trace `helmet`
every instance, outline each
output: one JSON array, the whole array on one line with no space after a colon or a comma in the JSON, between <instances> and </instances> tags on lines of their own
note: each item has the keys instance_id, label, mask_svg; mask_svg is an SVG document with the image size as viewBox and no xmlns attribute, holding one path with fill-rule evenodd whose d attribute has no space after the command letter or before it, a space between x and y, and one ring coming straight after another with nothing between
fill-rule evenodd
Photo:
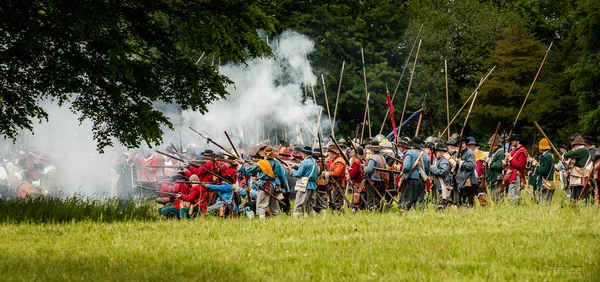
<instances>
[{"instance_id":1,"label":"helmet","mask_svg":"<svg viewBox=\"0 0 600 282\"><path fill-rule=\"evenodd\" d=\"M385 137L384 135L380 134L377 135L373 138L378 141L376 142L381 142Z\"/></svg>"},{"instance_id":2,"label":"helmet","mask_svg":"<svg viewBox=\"0 0 600 282\"><path fill-rule=\"evenodd\" d=\"M425 139L425 144L429 146L432 146L436 144L436 142L435 137L431 136L430 136Z\"/></svg>"}]
</instances>

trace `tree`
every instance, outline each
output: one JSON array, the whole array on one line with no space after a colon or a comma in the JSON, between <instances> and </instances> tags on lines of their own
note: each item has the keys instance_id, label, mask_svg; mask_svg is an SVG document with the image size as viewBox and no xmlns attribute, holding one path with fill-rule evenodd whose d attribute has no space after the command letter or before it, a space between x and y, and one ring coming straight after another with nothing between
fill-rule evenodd
<instances>
[{"instance_id":1,"label":"tree","mask_svg":"<svg viewBox=\"0 0 600 282\"><path fill-rule=\"evenodd\" d=\"M473 130L479 133L492 134L495 130L497 122L501 122L509 132L513 123L531 85L547 48L530 34L523 25L517 24L507 30L505 39L499 40L484 65L487 69L496 66L494 73L481 88L475 105L470 115L469 123ZM549 99L552 93L542 78L548 73L543 69L531 93L515 129L520 133L523 126L529 126L533 133L531 123L536 120L546 119L543 113L551 112L553 108L561 106L557 100ZM463 92L462 98L466 99L471 93Z\"/></svg>"},{"instance_id":2,"label":"tree","mask_svg":"<svg viewBox=\"0 0 600 282\"><path fill-rule=\"evenodd\" d=\"M44 100L52 100L61 104L70 103L71 110L80 114L80 121L87 119L93 121L93 132L100 151L115 140L128 147L138 147L142 141L159 144L162 134L160 125L172 126L167 117L152 107L153 102L178 103L182 108L204 112L209 102L226 97L225 86L232 82L218 73L215 66L196 62L202 53L218 56L225 61L244 62L247 58L271 53L270 47L257 35L257 29L273 34L276 21L262 11L256 1L213 0L207 1L196 0L126 1L100 0L31 1L5 0L0 8L0 104L2 115L0 134L14 139L21 129L32 129L32 119L48 119L47 114L39 103Z\"/></svg>"}]
</instances>

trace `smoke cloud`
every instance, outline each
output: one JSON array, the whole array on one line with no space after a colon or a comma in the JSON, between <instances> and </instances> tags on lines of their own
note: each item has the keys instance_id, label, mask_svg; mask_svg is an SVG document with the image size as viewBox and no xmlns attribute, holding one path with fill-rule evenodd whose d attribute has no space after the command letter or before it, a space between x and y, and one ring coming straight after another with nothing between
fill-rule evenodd
<instances>
[{"instance_id":1,"label":"smoke cloud","mask_svg":"<svg viewBox=\"0 0 600 282\"><path fill-rule=\"evenodd\" d=\"M317 78L313 73L307 57L314 49L314 44L308 37L288 30L270 43L277 58L263 57L248 61L247 65L229 64L222 66L220 71L235 83L227 89L230 94L223 100L216 101L208 106L208 111L205 115L192 111L181 111L179 107L158 102L154 105L169 117L174 126L174 132L163 128L165 144L182 142L184 147L193 142L199 149L214 148L190 130L188 126L208 135L224 146L230 147L223 132L227 130L236 145L243 144L248 147L267 138L276 142L278 138L296 139L296 133L299 128L305 144L310 144L314 140L308 129L315 131L318 116L322 114L322 108L313 102L310 86L316 84ZM62 193L66 195L77 193L88 196L110 195L112 172L117 155L129 151L121 146L106 148L103 155L96 151L97 143L93 139L91 122L85 121L79 125L78 116L70 111L68 105L60 107L52 102L44 102L43 107L49 115L49 121L33 125L34 136L27 132L22 133L19 141L32 151L46 155L49 159L48 163L57 166L57 176ZM325 130L328 122L321 120Z\"/></svg>"}]
</instances>

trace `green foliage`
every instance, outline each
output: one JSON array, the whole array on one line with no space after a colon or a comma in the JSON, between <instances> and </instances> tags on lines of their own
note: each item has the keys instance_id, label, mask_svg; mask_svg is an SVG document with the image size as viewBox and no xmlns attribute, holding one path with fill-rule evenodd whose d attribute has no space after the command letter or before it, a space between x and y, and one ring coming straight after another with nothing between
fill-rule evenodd
<instances>
[{"instance_id":1,"label":"green foliage","mask_svg":"<svg viewBox=\"0 0 600 282\"><path fill-rule=\"evenodd\" d=\"M154 202L135 202L131 200L110 200L106 199L102 200L98 199L84 198L76 195L68 198L31 198L26 200L16 199L5 201L0 201L0 223L62 223L86 221L93 222L143 221L154 220L158 219L158 214Z\"/></svg>"},{"instance_id":2,"label":"green foliage","mask_svg":"<svg viewBox=\"0 0 600 282\"><path fill-rule=\"evenodd\" d=\"M469 125L478 133L493 134L498 122L502 122L507 131L509 131L523 103L544 56L547 47L538 41L521 25L515 25L508 30L504 39L498 41L495 48L484 63L485 67L490 69L496 65L496 69L488 80L481 88L474 107L471 113ZM515 130L520 133L523 125L531 125L534 120L546 121L544 115L538 113L546 113L561 105L555 100L550 101L538 99L534 97L548 97L549 89L543 81L538 80L534 86ZM463 98L466 99L471 93L463 92ZM546 72L542 71L539 76L544 77ZM488 72L481 74L482 78Z\"/></svg>"},{"instance_id":3,"label":"green foliage","mask_svg":"<svg viewBox=\"0 0 600 282\"><path fill-rule=\"evenodd\" d=\"M380 214L347 214L295 220L287 217L263 220L203 218L187 221L126 222L109 224L88 222L60 224L4 224L0 230L0 268L3 280L22 280L149 281L169 279L176 280L245 281L436 281L440 280L455 281L570 281L594 280L600 274L599 253L600 224L596 207L562 208L558 206L523 205L519 206L504 205L478 209L437 211L433 209L406 213L401 217L394 213Z\"/></svg>"},{"instance_id":4,"label":"green foliage","mask_svg":"<svg viewBox=\"0 0 600 282\"><path fill-rule=\"evenodd\" d=\"M225 86L232 82L217 72L216 68L208 64L195 64L201 53L205 52L228 61L243 62L248 58L270 53L270 49L257 33L258 28L272 34L275 21L261 10L255 1L202 1L198 0L138 1L109 1L101 0L85 1L29 1L5 0L0 8L0 88L0 102L3 119L0 123L0 134L14 138L20 129L32 129L32 119L47 119L47 113L39 106L42 100L55 100L59 103L72 102L71 109L80 115L80 121L87 119L92 120L94 136L100 151L115 140L129 147L138 147L141 142L158 143L161 139L160 125L172 126L166 116L152 107L153 102L178 103L182 108L205 112L207 103L226 96Z\"/></svg>"}]
</instances>

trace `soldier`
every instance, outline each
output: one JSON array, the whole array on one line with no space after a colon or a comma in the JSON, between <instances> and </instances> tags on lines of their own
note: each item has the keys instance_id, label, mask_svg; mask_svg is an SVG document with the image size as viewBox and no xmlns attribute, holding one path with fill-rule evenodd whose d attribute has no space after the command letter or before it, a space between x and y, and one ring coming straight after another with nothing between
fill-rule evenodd
<instances>
[{"instance_id":1,"label":"soldier","mask_svg":"<svg viewBox=\"0 0 600 282\"><path fill-rule=\"evenodd\" d=\"M467 147L468 139L459 139L459 152L455 169L457 176L457 186L461 205L468 206L473 206L475 197L478 187L478 182L475 170L476 166L475 156L472 150Z\"/></svg>"},{"instance_id":2,"label":"soldier","mask_svg":"<svg viewBox=\"0 0 600 282\"><path fill-rule=\"evenodd\" d=\"M363 167L362 165L365 159L364 149L358 145L352 152L352 156L350 160L352 165L349 171L349 179L353 186L353 191L352 212L354 213L358 211L358 209L362 209L366 208L365 203L364 196L366 192L363 181Z\"/></svg>"},{"instance_id":3,"label":"soldier","mask_svg":"<svg viewBox=\"0 0 600 282\"><path fill-rule=\"evenodd\" d=\"M451 187L450 185L449 187L451 175L450 177L451 166L448 160L444 155L446 154L447 150L443 143L439 143L434 145L435 158L431 165L431 173L434 178L434 187L432 190L432 196L433 202L439 204L439 208L445 208L448 204L448 199L450 195Z\"/></svg>"},{"instance_id":4,"label":"soldier","mask_svg":"<svg viewBox=\"0 0 600 282\"><path fill-rule=\"evenodd\" d=\"M180 205L179 216L181 219L185 218L189 218L198 214L199 212L206 213L207 209L207 194L205 188L198 184L193 184L189 191L187 195L179 193L176 197L183 201ZM197 181L200 179L194 175L189 178L190 181Z\"/></svg>"},{"instance_id":5,"label":"soldier","mask_svg":"<svg viewBox=\"0 0 600 282\"><path fill-rule=\"evenodd\" d=\"M537 191L539 189L538 200L548 203L551 203L554 192L554 187L548 187L547 182L553 182L554 178L554 162L552 153L550 151L550 147L549 142L546 138L542 138L539 143L539 148L540 152L539 163L535 160L532 161L532 165L537 167L535 170L536 179L533 185Z\"/></svg>"},{"instance_id":6,"label":"soldier","mask_svg":"<svg viewBox=\"0 0 600 282\"><path fill-rule=\"evenodd\" d=\"M256 213L261 219L265 218L266 209L270 208L271 214L277 217L280 213L279 202L263 190L269 191L273 196L283 198L281 194L283 190L288 190L288 184L285 170L281 164L274 159L278 156L278 152L271 146L267 146L261 151L265 158L257 163L246 167L242 166L240 167L239 172L249 176L258 173L258 180L256 184L261 188L257 196L257 202ZM243 164L243 160L238 160L238 164Z\"/></svg>"},{"instance_id":7,"label":"soldier","mask_svg":"<svg viewBox=\"0 0 600 282\"><path fill-rule=\"evenodd\" d=\"M327 149L328 156L327 169L324 173L325 178L329 180L329 188L328 190L330 198L330 207L334 210L343 211L344 203L345 191L344 187L345 187L347 183L346 174L346 170L347 166L344 159L340 156L341 152L337 148L336 146L332 144Z\"/></svg>"},{"instance_id":8,"label":"soldier","mask_svg":"<svg viewBox=\"0 0 600 282\"><path fill-rule=\"evenodd\" d=\"M528 153L525 147L521 145L520 139L520 135L514 134L510 136L511 148L510 152L505 154L505 158L503 161L503 165L508 166L508 168L503 176L503 182L508 188L508 198L509 202L516 202L520 201L521 195L521 189L525 188L526 174L526 166L528 157Z\"/></svg>"},{"instance_id":9,"label":"soldier","mask_svg":"<svg viewBox=\"0 0 600 282\"><path fill-rule=\"evenodd\" d=\"M489 191L491 199L496 203L502 202L504 197L504 191L499 189L499 185L501 181L501 177L504 167L503 163L504 155L504 149L502 146L502 137L497 135L493 135L488 142L488 144L490 147L490 151L488 157L484 160L486 160L486 177L485 182L486 180Z\"/></svg>"},{"instance_id":10,"label":"soldier","mask_svg":"<svg viewBox=\"0 0 600 282\"><path fill-rule=\"evenodd\" d=\"M312 156L312 151L311 147L308 146L304 147L297 147L293 149L302 156L303 160L291 173L292 176L298 178L296 182L296 198L294 204L293 217L297 218L301 216L309 214L313 216L317 213L313 210L316 202L317 177L320 173L319 167L316 160Z\"/></svg>"},{"instance_id":11,"label":"soldier","mask_svg":"<svg viewBox=\"0 0 600 282\"><path fill-rule=\"evenodd\" d=\"M564 159L570 159L574 162L570 170L569 184L572 189L572 201L577 201L581 199L587 199L589 195L588 191L584 191L584 178L589 176L589 170L585 171L588 166L591 170L591 158L589 150L585 146L585 142L581 136L576 136L571 143L573 147L572 149L564 154Z\"/></svg>"},{"instance_id":12,"label":"soldier","mask_svg":"<svg viewBox=\"0 0 600 282\"><path fill-rule=\"evenodd\" d=\"M424 143L420 137L413 137L409 144L411 148L404 156L402 173L403 171L403 178L402 180L406 182L406 187L401 195L398 207L401 210L405 209L409 210L416 205L421 205L424 203L425 189L425 183L429 175L431 166L430 163L431 161L429 157L422 149L424 147Z\"/></svg>"},{"instance_id":13,"label":"soldier","mask_svg":"<svg viewBox=\"0 0 600 282\"><path fill-rule=\"evenodd\" d=\"M376 167L381 168L385 168L385 161L383 157L379 152L383 149L379 145L379 141L373 140L366 148L371 152L371 156L368 158L367 163L362 165L366 177L365 182L366 191L367 195L367 209L374 210L380 207L379 205L383 198L383 193L385 193L385 188L383 180L380 173L374 169Z\"/></svg>"}]
</instances>

